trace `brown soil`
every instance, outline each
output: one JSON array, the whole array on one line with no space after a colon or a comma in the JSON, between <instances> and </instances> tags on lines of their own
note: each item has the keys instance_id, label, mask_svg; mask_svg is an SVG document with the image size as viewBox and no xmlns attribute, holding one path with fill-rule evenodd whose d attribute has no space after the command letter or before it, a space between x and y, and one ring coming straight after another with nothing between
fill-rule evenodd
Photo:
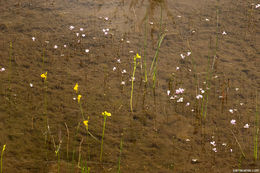
<instances>
[{"instance_id":1,"label":"brown soil","mask_svg":"<svg viewBox=\"0 0 260 173\"><path fill-rule=\"evenodd\" d=\"M254 146L256 110L256 97L260 84L260 33L260 8L255 8L257 0L222 0L218 1L198 0L184 0L180 1L166 0L84 0L33 0L1 0L0 5L0 68L6 68L0 74L0 146L6 145L3 160L3 173L27 172L44 173L58 172L59 165L61 173L82 171L77 167L80 149L82 163L81 167L87 164L91 172L117 172L121 138L123 142L121 157L121 172L127 173L153 172L160 173L173 172L184 173L233 172L233 169L260 169L259 154L258 160L254 162ZM147 44L146 53L148 74L157 47L160 31L166 34L159 51L155 91L153 89L152 75L149 75L146 87L144 81L144 54L145 30L147 34ZM130 111L131 78L133 69L133 57L138 52L142 57L142 68L138 63L135 76L133 100L133 112ZM79 92L82 96L81 102L85 117L89 117L89 130L96 139L87 134L83 122L79 104L73 98L77 96L73 89L75 83L79 83ZM99 161L103 122L101 113L106 110L113 115L107 118L105 131L103 161ZM178 88L185 88L184 93L176 99L170 99ZM47 93L40 75L47 71ZM60 151L60 164L57 163L56 151L60 141L62 141ZM212 141L215 141L217 152L213 151ZM47 105L45 110L44 96L46 92ZM235 126L230 123L231 119L237 120ZM197 94L202 94L203 99L196 99ZM247 122L251 126L247 129L243 127ZM107 35L101 30L109 28ZM185 60L181 58L180 54L186 54ZM182 96L184 100L182 103L177 102ZM84 38L75 34L87 34ZM68 29L71 25L76 27L72 30ZM69 143L66 126L69 131ZM168 97L167 90L172 91ZM59 47L54 50L54 44ZM123 80L126 85L120 85ZM89 49L88 54L84 49ZM33 42L32 37L37 38ZM125 69L127 73L121 73ZM48 129L46 123L48 117ZM190 56L186 55L189 50Z\"/></svg>"}]
</instances>

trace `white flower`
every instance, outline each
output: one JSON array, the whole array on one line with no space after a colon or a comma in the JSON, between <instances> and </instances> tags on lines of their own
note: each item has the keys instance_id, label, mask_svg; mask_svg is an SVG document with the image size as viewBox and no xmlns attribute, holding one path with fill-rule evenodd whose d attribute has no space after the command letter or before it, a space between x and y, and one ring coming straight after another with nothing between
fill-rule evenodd
<instances>
[{"instance_id":1,"label":"white flower","mask_svg":"<svg viewBox=\"0 0 260 173\"><path fill-rule=\"evenodd\" d=\"M260 4L257 4L255 7L255 8L259 8L260 6Z\"/></svg>"},{"instance_id":2,"label":"white flower","mask_svg":"<svg viewBox=\"0 0 260 173\"><path fill-rule=\"evenodd\" d=\"M76 100L76 97L74 97L73 100Z\"/></svg>"},{"instance_id":3,"label":"white flower","mask_svg":"<svg viewBox=\"0 0 260 173\"><path fill-rule=\"evenodd\" d=\"M205 93L205 92L202 88L201 91L202 94Z\"/></svg>"},{"instance_id":4,"label":"white flower","mask_svg":"<svg viewBox=\"0 0 260 173\"><path fill-rule=\"evenodd\" d=\"M170 99L173 100L179 96L173 95L175 96L171 96Z\"/></svg>"},{"instance_id":5,"label":"white flower","mask_svg":"<svg viewBox=\"0 0 260 173\"><path fill-rule=\"evenodd\" d=\"M188 102L187 101L186 106L189 106L191 104Z\"/></svg>"},{"instance_id":6,"label":"white flower","mask_svg":"<svg viewBox=\"0 0 260 173\"><path fill-rule=\"evenodd\" d=\"M194 109L191 109L192 112L194 112Z\"/></svg>"},{"instance_id":7,"label":"white flower","mask_svg":"<svg viewBox=\"0 0 260 173\"><path fill-rule=\"evenodd\" d=\"M203 96L199 94L199 95L196 96L197 99L203 98Z\"/></svg>"},{"instance_id":8,"label":"white flower","mask_svg":"<svg viewBox=\"0 0 260 173\"><path fill-rule=\"evenodd\" d=\"M236 91L240 90L238 89L240 88L235 88Z\"/></svg>"},{"instance_id":9,"label":"white flower","mask_svg":"<svg viewBox=\"0 0 260 173\"><path fill-rule=\"evenodd\" d=\"M133 53L135 52L131 50L130 52L129 50L129 53Z\"/></svg>"},{"instance_id":10,"label":"white flower","mask_svg":"<svg viewBox=\"0 0 260 173\"><path fill-rule=\"evenodd\" d=\"M184 89L182 88L180 88L176 90L176 94L182 94L184 91Z\"/></svg>"},{"instance_id":11,"label":"white flower","mask_svg":"<svg viewBox=\"0 0 260 173\"><path fill-rule=\"evenodd\" d=\"M85 37L87 35L83 34L82 33L82 37Z\"/></svg>"},{"instance_id":12,"label":"white flower","mask_svg":"<svg viewBox=\"0 0 260 173\"><path fill-rule=\"evenodd\" d=\"M179 70L181 68L177 67L176 66L176 70Z\"/></svg>"},{"instance_id":13,"label":"white flower","mask_svg":"<svg viewBox=\"0 0 260 173\"><path fill-rule=\"evenodd\" d=\"M222 35L226 35L228 34L224 31L223 30Z\"/></svg>"},{"instance_id":14,"label":"white flower","mask_svg":"<svg viewBox=\"0 0 260 173\"><path fill-rule=\"evenodd\" d=\"M230 153L231 152L234 150L230 149Z\"/></svg>"},{"instance_id":15,"label":"white flower","mask_svg":"<svg viewBox=\"0 0 260 173\"><path fill-rule=\"evenodd\" d=\"M113 67L113 71L117 70L116 69L116 67Z\"/></svg>"},{"instance_id":16,"label":"white flower","mask_svg":"<svg viewBox=\"0 0 260 173\"><path fill-rule=\"evenodd\" d=\"M241 107L244 103L240 103Z\"/></svg>"},{"instance_id":17,"label":"white flower","mask_svg":"<svg viewBox=\"0 0 260 173\"><path fill-rule=\"evenodd\" d=\"M73 26L70 26L69 29L72 30L76 27Z\"/></svg>"},{"instance_id":18,"label":"white flower","mask_svg":"<svg viewBox=\"0 0 260 173\"><path fill-rule=\"evenodd\" d=\"M125 68L121 73L125 74L126 72Z\"/></svg>"},{"instance_id":19,"label":"white flower","mask_svg":"<svg viewBox=\"0 0 260 173\"><path fill-rule=\"evenodd\" d=\"M80 27L80 31L83 31L85 29L81 28Z\"/></svg>"},{"instance_id":20,"label":"white flower","mask_svg":"<svg viewBox=\"0 0 260 173\"><path fill-rule=\"evenodd\" d=\"M57 49L59 47L56 45L54 45L54 49Z\"/></svg>"},{"instance_id":21,"label":"white flower","mask_svg":"<svg viewBox=\"0 0 260 173\"><path fill-rule=\"evenodd\" d=\"M79 35L79 33L76 33L77 38Z\"/></svg>"},{"instance_id":22,"label":"white flower","mask_svg":"<svg viewBox=\"0 0 260 173\"><path fill-rule=\"evenodd\" d=\"M229 109L229 112L232 113L234 112L233 109Z\"/></svg>"},{"instance_id":23,"label":"white flower","mask_svg":"<svg viewBox=\"0 0 260 173\"><path fill-rule=\"evenodd\" d=\"M187 56L191 55L191 54L190 50L188 53L187 51Z\"/></svg>"},{"instance_id":24,"label":"white flower","mask_svg":"<svg viewBox=\"0 0 260 173\"><path fill-rule=\"evenodd\" d=\"M226 146L227 144L226 143L222 143L222 146Z\"/></svg>"},{"instance_id":25,"label":"white flower","mask_svg":"<svg viewBox=\"0 0 260 173\"><path fill-rule=\"evenodd\" d=\"M105 35L109 34L107 33L109 32L104 32Z\"/></svg>"},{"instance_id":26,"label":"white flower","mask_svg":"<svg viewBox=\"0 0 260 173\"><path fill-rule=\"evenodd\" d=\"M244 127L245 128L249 128L250 125L249 124L245 124Z\"/></svg>"},{"instance_id":27,"label":"white flower","mask_svg":"<svg viewBox=\"0 0 260 173\"><path fill-rule=\"evenodd\" d=\"M110 19L107 17L103 18L107 21Z\"/></svg>"},{"instance_id":28,"label":"white flower","mask_svg":"<svg viewBox=\"0 0 260 173\"><path fill-rule=\"evenodd\" d=\"M215 148L211 149L215 152L217 152L217 149Z\"/></svg>"},{"instance_id":29,"label":"white flower","mask_svg":"<svg viewBox=\"0 0 260 173\"><path fill-rule=\"evenodd\" d=\"M181 16L179 15L176 17L181 18Z\"/></svg>"},{"instance_id":30,"label":"white flower","mask_svg":"<svg viewBox=\"0 0 260 173\"><path fill-rule=\"evenodd\" d=\"M106 29L107 33L110 29L108 28Z\"/></svg>"},{"instance_id":31,"label":"white flower","mask_svg":"<svg viewBox=\"0 0 260 173\"><path fill-rule=\"evenodd\" d=\"M185 57L185 55L184 54L180 54L181 58L184 59Z\"/></svg>"},{"instance_id":32,"label":"white flower","mask_svg":"<svg viewBox=\"0 0 260 173\"><path fill-rule=\"evenodd\" d=\"M135 77L132 76L130 80L131 81L135 81Z\"/></svg>"},{"instance_id":33,"label":"white flower","mask_svg":"<svg viewBox=\"0 0 260 173\"><path fill-rule=\"evenodd\" d=\"M183 97L182 97L177 100L178 104L179 102L183 102Z\"/></svg>"},{"instance_id":34,"label":"white flower","mask_svg":"<svg viewBox=\"0 0 260 173\"><path fill-rule=\"evenodd\" d=\"M68 46L65 44L64 47L65 48Z\"/></svg>"},{"instance_id":35,"label":"white flower","mask_svg":"<svg viewBox=\"0 0 260 173\"><path fill-rule=\"evenodd\" d=\"M151 22L150 21L150 25L153 25L155 23Z\"/></svg>"},{"instance_id":36,"label":"white flower","mask_svg":"<svg viewBox=\"0 0 260 173\"><path fill-rule=\"evenodd\" d=\"M118 61L116 62L121 63L121 60L119 59L116 60Z\"/></svg>"},{"instance_id":37,"label":"white flower","mask_svg":"<svg viewBox=\"0 0 260 173\"><path fill-rule=\"evenodd\" d=\"M88 53L89 53L89 49L85 49L85 52Z\"/></svg>"},{"instance_id":38,"label":"white flower","mask_svg":"<svg viewBox=\"0 0 260 173\"><path fill-rule=\"evenodd\" d=\"M31 82L30 85L31 89L33 86L33 84Z\"/></svg>"},{"instance_id":39,"label":"white flower","mask_svg":"<svg viewBox=\"0 0 260 173\"><path fill-rule=\"evenodd\" d=\"M209 21L209 19L207 18L204 20Z\"/></svg>"},{"instance_id":40,"label":"white flower","mask_svg":"<svg viewBox=\"0 0 260 173\"><path fill-rule=\"evenodd\" d=\"M129 43L131 42L127 40L126 43L130 44Z\"/></svg>"},{"instance_id":41,"label":"white flower","mask_svg":"<svg viewBox=\"0 0 260 173\"><path fill-rule=\"evenodd\" d=\"M197 163L198 159L192 159L193 164L194 163Z\"/></svg>"},{"instance_id":42,"label":"white flower","mask_svg":"<svg viewBox=\"0 0 260 173\"><path fill-rule=\"evenodd\" d=\"M4 72L5 70L5 68L3 66L0 70L0 72Z\"/></svg>"},{"instance_id":43,"label":"white flower","mask_svg":"<svg viewBox=\"0 0 260 173\"><path fill-rule=\"evenodd\" d=\"M32 37L32 39L34 42L36 38L34 37Z\"/></svg>"},{"instance_id":44,"label":"white flower","mask_svg":"<svg viewBox=\"0 0 260 173\"><path fill-rule=\"evenodd\" d=\"M236 120L234 119L233 119L229 122L234 125L236 124Z\"/></svg>"},{"instance_id":45,"label":"white flower","mask_svg":"<svg viewBox=\"0 0 260 173\"><path fill-rule=\"evenodd\" d=\"M191 139L186 139L186 142L189 142L190 140Z\"/></svg>"},{"instance_id":46,"label":"white flower","mask_svg":"<svg viewBox=\"0 0 260 173\"><path fill-rule=\"evenodd\" d=\"M125 81L123 81L122 80L121 85L125 85Z\"/></svg>"},{"instance_id":47,"label":"white flower","mask_svg":"<svg viewBox=\"0 0 260 173\"><path fill-rule=\"evenodd\" d=\"M223 98L222 94L221 96L220 94L219 98Z\"/></svg>"},{"instance_id":48,"label":"white flower","mask_svg":"<svg viewBox=\"0 0 260 173\"><path fill-rule=\"evenodd\" d=\"M170 94L170 90L167 90L167 94L169 97Z\"/></svg>"},{"instance_id":49,"label":"white flower","mask_svg":"<svg viewBox=\"0 0 260 173\"><path fill-rule=\"evenodd\" d=\"M211 145L216 146L216 145L215 141L210 142Z\"/></svg>"}]
</instances>

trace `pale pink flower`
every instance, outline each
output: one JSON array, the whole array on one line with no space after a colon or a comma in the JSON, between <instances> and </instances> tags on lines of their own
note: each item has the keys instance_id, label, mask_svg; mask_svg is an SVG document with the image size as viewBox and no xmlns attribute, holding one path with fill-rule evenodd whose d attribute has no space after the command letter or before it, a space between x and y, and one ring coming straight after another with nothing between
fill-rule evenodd
<instances>
[{"instance_id":1,"label":"pale pink flower","mask_svg":"<svg viewBox=\"0 0 260 173\"><path fill-rule=\"evenodd\" d=\"M184 91L184 89L182 88L180 88L176 90L176 94L182 94Z\"/></svg>"},{"instance_id":2,"label":"pale pink flower","mask_svg":"<svg viewBox=\"0 0 260 173\"><path fill-rule=\"evenodd\" d=\"M234 119L233 119L229 122L234 125L236 124L236 120Z\"/></svg>"}]
</instances>

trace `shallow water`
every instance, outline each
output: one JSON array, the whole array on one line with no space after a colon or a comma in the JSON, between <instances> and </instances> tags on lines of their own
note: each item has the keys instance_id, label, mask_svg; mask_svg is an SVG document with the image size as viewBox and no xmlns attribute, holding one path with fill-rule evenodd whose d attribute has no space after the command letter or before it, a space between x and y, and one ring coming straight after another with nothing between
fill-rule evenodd
<instances>
[{"instance_id":1,"label":"shallow water","mask_svg":"<svg viewBox=\"0 0 260 173\"><path fill-rule=\"evenodd\" d=\"M3 162L3 172L57 172L60 164L60 172L81 172L77 165L80 155L83 167L86 161L92 172L114 172L118 170L118 162L120 150L120 139L124 140L121 156L121 172L230 172L234 169L260 169L259 161L254 161L254 148L256 104L259 108L260 61L259 56L259 10L256 6L257 2L239 0L235 2L230 0L216 1L199 0L195 2L188 0L181 1L151 0L113 0L109 1L101 0L85 1L81 0L33 1L0 1L0 68L6 68L0 71L0 146L6 145ZM77 95L73 90L75 83L79 83L79 92L82 96L81 103L84 118L89 117L89 130L95 138L87 135L83 122L80 107L75 99ZM103 118L101 113L106 110L113 115L107 118L104 142L103 163L99 162L100 144L102 136ZM133 58L136 53L141 55L141 62L137 63L133 94L133 113L130 109L131 78L134 66ZM153 86L153 73L150 68L162 34L166 34L158 51L156 82ZM145 57L147 61L148 83L144 83ZM60 161L58 164L55 152L60 144ZM46 86L40 76L47 71L48 72ZM175 94L179 88L185 88L183 93ZM245 155L239 166L242 150ZM231 120L236 120L236 124L231 124ZM249 124L249 128L244 128L245 124ZM70 31L70 26L76 27ZM196 99L199 94L202 99Z\"/></svg>"}]
</instances>

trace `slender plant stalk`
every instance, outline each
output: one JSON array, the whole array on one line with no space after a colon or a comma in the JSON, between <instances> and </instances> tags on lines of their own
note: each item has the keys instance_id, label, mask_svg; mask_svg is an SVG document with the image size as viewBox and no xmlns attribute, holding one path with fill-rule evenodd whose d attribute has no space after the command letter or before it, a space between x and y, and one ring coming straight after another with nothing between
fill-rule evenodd
<instances>
[{"instance_id":1,"label":"slender plant stalk","mask_svg":"<svg viewBox=\"0 0 260 173\"><path fill-rule=\"evenodd\" d=\"M231 131L240 149L241 153L244 158L246 158L246 155L244 153L242 148L235 135L231 129Z\"/></svg>"},{"instance_id":2,"label":"slender plant stalk","mask_svg":"<svg viewBox=\"0 0 260 173\"><path fill-rule=\"evenodd\" d=\"M132 113L133 111L133 95L134 83L135 75L137 64L136 60L137 62L137 57L138 59L142 57L137 54L138 55L134 56L134 67L133 71L132 80L131 79L132 83L131 91L130 102L130 108Z\"/></svg>"},{"instance_id":3,"label":"slender plant stalk","mask_svg":"<svg viewBox=\"0 0 260 173\"><path fill-rule=\"evenodd\" d=\"M148 20L146 15L145 28L145 33L144 48L144 56L143 54L144 60L144 64L145 78L145 83L147 83L147 68L146 59L146 55L147 41L147 20Z\"/></svg>"},{"instance_id":4,"label":"slender plant stalk","mask_svg":"<svg viewBox=\"0 0 260 173\"><path fill-rule=\"evenodd\" d=\"M158 43L157 49L155 54L150 70L150 74L152 70L152 68L154 69L153 71L153 88L155 88L156 76L157 72L157 68L158 56L160 47L163 40L166 35L165 33L163 34L162 34ZM155 66L154 64L155 62ZM154 66L154 68L152 67Z\"/></svg>"},{"instance_id":5,"label":"slender plant stalk","mask_svg":"<svg viewBox=\"0 0 260 173\"><path fill-rule=\"evenodd\" d=\"M85 120L83 109L80 101L79 103L80 109L81 111L82 119Z\"/></svg>"},{"instance_id":6,"label":"slender plant stalk","mask_svg":"<svg viewBox=\"0 0 260 173\"><path fill-rule=\"evenodd\" d=\"M100 162L102 162L103 148L103 141L105 130L105 125L107 116L104 116L104 121L103 125L102 138L101 145L100 158Z\"/></svg>"},{"instance_id":7,"label":"slender plant stalk","mask_svg":"<svg viewBox=\"0 0 260 173\"><path fill-rule=\"evenodd\" d=\"M100 162L102 162L103 147L103 142L104 138L105 128L106 120L107 116L111 116L111 113L110 113L106 111L105 110L102 114L104 117L103 129L102 134L101 148L100 155Z\"/></svg>"},{"instance_id":8,"label":"slender plant stalk","mask_svg":"<svg viewBox=\"0 0 260 173\"><path fill-rule=\"evenodd\" d=\"M79 152L78 150L79 154L78 162L78 166L80 169L81 157L81 147L84 139L83 137L80 143L79 150Z\"/></svg>"},{"instance_id":9,"label":"slender plant stalk","mask_svg":"<svg viewBox=\"0 0 260 173\"><path fill-rule=\"evenodd\" d=\"M1 156L1 173L3 172L3 156L6 146L6 144L5 144L2 149Z\"/></svg>"},{"instance_id":10,"label":"slender plant stalk","mask_svg":"<svg viewBox=\"0 0 260 173\"><path fill-rule=\"evenodd\" d=\"M77 143L77 137L80 125L80 121L77 126L75 136L75 140L73 148L72 157L72 169L74 167L75 161L75 152L76 148L75 150Z\"/></svg>"},{"instance_id":11,"label":"slender plant stalk","mask_svg":"<svg viewBox=\"0 0 260 173\"><path fill-rule=\"evenodd\" d=\"M67 140L67 153L66 151L67 157L68 162L69 160L69 130L67 125L65 122L65 125L68 137Z\"/></svg>"},{"instance_id":12,"label":"slender plant stalk","mask_svg":"<svg viewBox=\"0 0 260 173\"><path fill-rule=\"evenodd\" d=\"M258 158L258 143L259 127L259 116L258 107L257 103L258 105L257 98L258 100L257 96L257 92L256 94L256 107L255 122L255 133L254 148L254 156L255 162Z\"/></svg>"},{"instance_id":13,"label":"slender plant stalk","mask_svg":"<svg viewBox=\"0 0 260 173\"><path fill-rule=\"evenodd\" d=\"M57 156L58 168L57 172L59 173L60 171L60 155L59 150L56 154Z\"/></svg>"}]
</instances>

